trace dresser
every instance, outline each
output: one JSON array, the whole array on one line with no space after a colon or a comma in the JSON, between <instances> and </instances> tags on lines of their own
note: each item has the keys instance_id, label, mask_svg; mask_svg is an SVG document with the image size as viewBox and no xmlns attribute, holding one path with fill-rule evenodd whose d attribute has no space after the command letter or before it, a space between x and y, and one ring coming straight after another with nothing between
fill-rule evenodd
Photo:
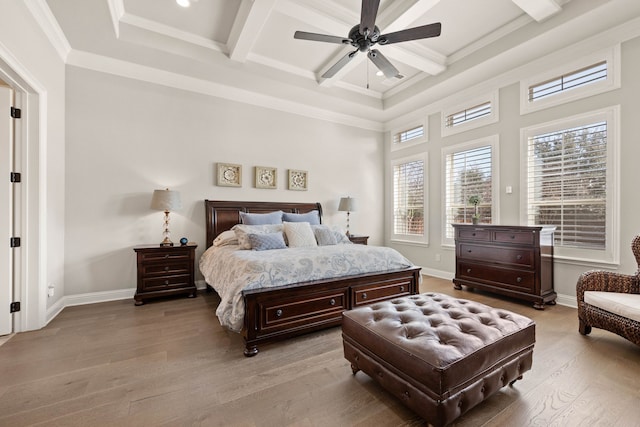
<instances>
[{"instance_id":1,"label":"dresser","mask_svg":"<svg viewBox=\"0 0 640 427\"><path fill-rule=\"evenodd\" d=\"M535 309L544 309L545 304L555 304L557 296L553 284L553 234L556 227L452 224L455 231L456 259L456 272L453 281L455 289L460 289L464 286L493 292L515 298L531 301Z\"/></svg>"},{"instance_id":2,"label":"dresser","mask_svg":"<svg viewBox=\"0 0 640 427\"><path fill-rule=\"evenodd\" d=\"M137 289L134 297L136 305L142 305L146 299L151 298L183 294L187 294L188 297L195 297L197 289L195 285L195 250L198 245L191 244L180 246L142 246L133 248L137 255Z\"/></svg>"}]
</instances>

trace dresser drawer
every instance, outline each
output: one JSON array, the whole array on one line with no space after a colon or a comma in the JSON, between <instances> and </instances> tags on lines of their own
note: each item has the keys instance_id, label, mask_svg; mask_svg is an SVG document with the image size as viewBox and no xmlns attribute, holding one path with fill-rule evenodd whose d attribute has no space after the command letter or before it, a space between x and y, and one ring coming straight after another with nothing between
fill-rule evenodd
<instances>
[{"instance_id":1,"label":"dresser drawer","mask_svg":"<svg viewBox=\"0 0 640 427\"><path fill-rule=\"evenodd\" d=\"M189 251L186 251L171 249L167 250L156 250L148 252L143 252L139 253L140 261L142 263L158 262L173 261L184 261L188 262L190 259L190 255Z\"/></svg>"},{"instance_id":2,"label":"dresser drawer","mask_svg":"<svg viewBox=\"0 0 640 427\"><path fill-rule=\"evenodd\" d=\"M475 260L487 262L494 262L512 265L520 267L533 268L535 258L533 250L525 249L485 246L462 243L459 246L458 258L461 260Z\"/></svg>"},{"instance_id":3,"label":"dresser drawer","mask_svg":"<svg viewBox=\"0 0 640 427\"><path fill-rule=\"evenodd\" d=\"M508 287L523 291L532 292L535 286L535 273L531 271L527 271L498 267L490 265L466 262L458 262L458 273L457 277L467 280L480 281L491 284L496 284L504 287Z\"/></svg>"},{"instance_id":4,"label":"dresser drawer","mask_svg":"<svg viewBox=\"0 0 640 427\"><path fill-rule=\"evenodd\" d=\"M322 322L332 319L337 320L341 319L342 312L348 308L348 289L338 289L309 295L309 297L302 300L267 301L261 304L260 311L262 314L261 328L262 332L273 332L298 326L303 326L315 321Z\"/></svg>"},{"instance_id":5,"label":"dresser drawer","mask_svg":"<svg viewBox=\"0 0 640 427\"><path fill-rule=\"evenodd\" d=\"M147 276L165 275L188 274L190 273L190 264L181 262L176 263L174 262L169 263L163 262L164 263L144 264L141 267L141 274L146 277Z\"/></svg>"},{"instance_id":6,"label":"dresser drawer","mask_svg":"<svg viewBox=\"0 0 640 427\"><path fill-rule=\"evenodd\" d=\"M191 286L190 279L190 274L184 275L178 275L164 276L149 278L144 278L142 281L142 291L148 291L165 289L169 289L175 287L182 287Z\"/></svg>"},{"instance_id":7,"label":"dresser drawer","mask_svg":"<svg viewBox=\"0 0 640 427\"><path fill-rule=\"evenodd\" d=\"M480 228L463 228L458 230L458 240L477 241L491 241L491 232L488 230Z\"/></svg>"},{"instance_id":8,"label":"dresser drawer","mask_svg":"<svg viewBox=\"0 0 640 427\"><path fill-rule=\"evenodd\" d=\"M352 307L368 304L375 302L389 299L395 297L405 296L411 294L410 281L406 280L402 280L393 283L389 283L352 287L351 291L352 303Z\"/></svg>"},{"instance_id":9,"label":"dresser drawer","mask_svg":"<svg viewBox=\"0 0 640 427\"><path fill-rule=\"evenodd\" d=\"M504 231L500 230L494 232L494 241L500 243L509 243L525 245L534 245L536 240L536 236L534 232L530 231L510 231L506 230Z\"/></svg>"}]
</instances>

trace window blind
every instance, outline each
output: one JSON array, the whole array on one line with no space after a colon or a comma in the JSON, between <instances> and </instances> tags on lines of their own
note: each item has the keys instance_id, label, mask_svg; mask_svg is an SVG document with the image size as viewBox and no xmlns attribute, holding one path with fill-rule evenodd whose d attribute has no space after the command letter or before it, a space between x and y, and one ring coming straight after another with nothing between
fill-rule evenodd
<instances>
[{"instance_id":1,"label":"window blind","mask_svg":"<svg viewBox=\"0 0 640 427\"><path fill-rule=\"evenodd\" d=\"M528 97L530 102L538 100L542 98L560 93L569 90L607 79L607 73L608 69L606 60L592 65L551 79L531 86L528 91L529 93Z\"/></svg>"},{"instance_id":2,"label":"window blind","mask_svg":"<svg viewBox=\"0 0 640 427\"><path fill-rule=\"evenodd\" d=\"M607 193L606 189L607 143L607 122L599 122L577 127L533 136L528 139L528 186L527 190L528 206L528 224L533 225L556 225L555 243L562 246L595 249L606 249L606 209Z\"/></svg>"},{"instance_id":3,"label":"window blind","mask_svg":"<svg viewBox=\"0 0 640 427\"><path fill-rule=\"evenodd\" d=\"M406 130L396 133L394 136L393 144L400 144L416 139L424 137L424 125L419 125L419 126Z\"/></svg>"},{"instance_id":4,"label":"window blind","mask_svg":"<svg viewBox=\"0 0 640 427\"><path fill-rule=\"evenodd\" d=\"M424 178L425 162L422 160L415 160L394 165L394 217L393 222L394 234L399 235L409 235L420 236L424 235Z\"/></svg>"},{"instance_id":5,"label":"window blind","mask_svg":"<svg viewBox=\"0 0 640 427\"><path fill-rule=\"evenodd\" d=\"M492 106L490 101L465 109L461 111L451 114L446 117L446 123L445 123L447 127L452 127L477 119L491 114L492 110Z\"/></svg>"},{"instance_id":6,"label":"window blind","mask_svg":"<svg viewBox=\"0 0 640 427\"><path fill-rule=\"evenodd\" d=\"M492 146L488 145L466 150L449 153L445 157L445 186L446 238L454 238L454 230L450 223L470 223L474 214L474 206L468 203L469 197L476 195L480 197L478 208L481 223L492 223Z\"/></svg>"}]
</instances>

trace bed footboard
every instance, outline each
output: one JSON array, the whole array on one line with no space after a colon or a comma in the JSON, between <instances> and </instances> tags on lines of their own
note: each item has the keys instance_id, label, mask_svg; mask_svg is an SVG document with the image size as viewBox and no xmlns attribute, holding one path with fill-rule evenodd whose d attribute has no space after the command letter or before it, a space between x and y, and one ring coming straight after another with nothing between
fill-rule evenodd
<instances>
[{"instance_id":1,"label":"bed footboard","mask_svg":"<svg viewBox=\"0 0 640 427\"><path fill-rule=\"evenodd\" d=\"M418 290L420 267L411 268L300 283L293 285L267 289L243 291L245 310L244 326L242 331L245 342L244 354L248 357L258 354L258 344L279 340L330 327L340 325L342 312L354 307L403 296L416 294Z\"/></svg>"}]
</instances>

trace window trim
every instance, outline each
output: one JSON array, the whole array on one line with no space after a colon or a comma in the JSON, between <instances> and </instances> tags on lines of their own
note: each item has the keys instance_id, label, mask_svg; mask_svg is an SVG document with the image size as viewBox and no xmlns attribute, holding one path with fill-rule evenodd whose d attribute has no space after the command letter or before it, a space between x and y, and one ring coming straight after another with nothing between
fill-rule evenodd
<instances>
[{"instance_id":1,"label":"window trim","mask_svg":"<svg viewBox=\"0 0 640 427\"><path fill-rule=\"evenodd\" d=\"M441 148L441 174L442 178L441 205L443 209L441 228L441 245L444 247L455 247L454 238L446 238L447 221L446 208L447 184L446 169L447 155L458 152L471 150L477 148L490 145L492 148L491 160L492 172L492 216L493 224L500 224L500 179L499 174L500 170L499 159L499 135L493 135L486 137L477 139L454 145L447 147Z\"/></svg>"},{"instance_id":2,"label":"window trim","mask_svg":"<svg viewBox=\"0 0 640 427\"><path fill-rule=\"evenodd\" d=\"M390 241L393 243L400 243L422 245L427 246L429 243L429 212L428 208L429 204L428 193L428 179L429 173L428 152L418 154L394 159L390 162L391 170L390 178L391 192L391 199L389 205L390 212L389 221L390 225L389 229ZM410 162L420 160L424 161L423 180L423 197L424 203L423 212L424 220L423 235L418 236L403 234L395 234L394 222L395 224L394 207L395 194L394 191L394 169L396 165Z\"/></svg>"},{"instance_id":3,"label":"window trim","mask_svg":"<svg viewBox=\"0 0 640 427\"><path fill-rule=\"evenodd\" d=\"M499 121L499 90L498 89L478 97L469 98L462 102L443 109L441 112L441 136L445 137L492 124ZM456 126L447 127L447 118L452 115L475 107L487 103L488 101L491 105L491 113L476 119L464 122Z\"/></svg>"},{"instance_id":4,"label":"window trim","mask_svg":"<svg viewBox=\"0 0 640 427\"><path fill-rule=\"evenodd\" d=\"M520 221L522 225L528 225L528 137L585 125L599 121L607 121L607 159L606 188L607 198L605 202L605 208L607 212L605 250L554 246L554 258L587 263L593 263L613 265L619 265L620 217L619 203L620 197L620 171L619 167L620 137L620 106L616 105L589 112L531 126L521 129L521 178Z\"/></svg>"},{"instance_id":5,"label":"window trim","mask_svg":"<svg viewBox=\"0 0 640 427\"><path fill-rule=\"evenodd\" d=\"M529 77L520 81L520 114L526 114L588 97L610 91L621 87L620 43L613 47L586 55L576 60L562 64L563 65ZM605 60L607 64L607 79L578 87L573 89L559 92L554 95L547 96L534 101L529 101L529 88L546 81L584 69Z\"/></svg>"},{"instance_id":6,"label":"window trim","mask_svg":"<svg viewBox=\"0 0 640 427\"><path fill-rule=\"evenodd\" d=\"M421 144L428 142L428 118L423 118L425 119L410 122L405 125L399 126L395 128L390 131L390 151L392 152L415 146ZM423 136L418 138L413 139L403 143L393 143L396 135L418 127L423 126Z\"/></svg>"}]
</instances>

